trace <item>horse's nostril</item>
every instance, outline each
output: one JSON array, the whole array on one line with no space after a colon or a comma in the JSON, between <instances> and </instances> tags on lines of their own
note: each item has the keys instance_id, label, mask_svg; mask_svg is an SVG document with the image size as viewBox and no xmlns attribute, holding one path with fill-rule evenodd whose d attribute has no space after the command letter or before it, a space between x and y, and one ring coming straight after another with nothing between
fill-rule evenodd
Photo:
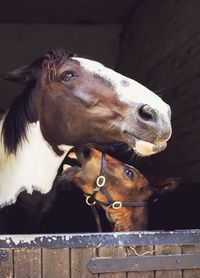
<instances>
[{"instance_id":1,"label":"horse's nostril","mask_svg":"<svg viewBox=\"0 0 200 278\"><path fill-rule=\"evenodd\" d=\"M138 113L141 119L145 121L155 121L156 119L156 112L147 104L143 105L139 108L139 109Z\"/></svg>"}]
</instances>

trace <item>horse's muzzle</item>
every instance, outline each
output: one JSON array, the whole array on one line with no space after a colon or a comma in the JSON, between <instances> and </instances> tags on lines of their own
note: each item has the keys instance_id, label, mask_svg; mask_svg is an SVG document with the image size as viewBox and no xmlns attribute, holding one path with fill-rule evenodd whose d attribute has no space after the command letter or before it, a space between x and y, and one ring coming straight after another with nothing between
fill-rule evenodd
<instances>
[{"instance_id":1,"label":"horse's muzzle","mask_svg":"<svg viewBox=\"0 0 200 278\"><path fill-rule=\"evenodd\" d=\"M153 108L148 104L137 104L129 109L127 115L125 119L125 123L123 127L124 129L123 131L125 143L132 147L137 154L141 156L148 156L164 150L167 146L167 142L171 136L172 132L171 121L171 111L170 107L166 104L163 112L159 111L155 108Z\"/></svg>"}]
</instances>

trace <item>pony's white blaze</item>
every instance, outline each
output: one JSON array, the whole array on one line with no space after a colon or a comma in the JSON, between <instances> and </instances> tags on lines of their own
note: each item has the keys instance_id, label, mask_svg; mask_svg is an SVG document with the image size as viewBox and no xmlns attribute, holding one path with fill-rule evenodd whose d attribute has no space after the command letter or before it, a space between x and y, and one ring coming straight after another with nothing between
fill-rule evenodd
<instances>
[{"instance_id":1,"label":"pony's white blaze","mask_svg":"<svg viewBox=\"0 0 200 278\"><path fill-rule=\"evenodd\" d=\"M167 116L169 112L169 107L161 98L151 91L144 86L134 80L120 74L111 69L106 67L98 62L86 59L85 58L73 57L72 59L79 61L81 66L85 69L96 74L100 76L111 83L115 89L118 96L121 101L126 103L131 104L131 102L135 103L148 104L153 108L160 112L163 115ZM126 83L126 85L123 84Z\"/></svg>"},{"instance_id":2,"label":"pony's white blaze","mask_svg":"<svg viewBox=\"0 0 200 278\"><path fill-rule=\"evenodd\" d=\"M27 140L24 140L22 146L18 147L16 155L12 154L6 154L3 144L3 139L1 140L0 149L0 207L9 204L14 203L19 193L24 190L31 194L33 190L37 190L42 193L46 193L52 188L52 184L57 173L57 171L65 155L57 156L48 143L44 139L42 135L40 130L40 126L39 122L33 124L29 124L27 128ZM2 121L1 123L0 129L2 129Z\"/></svg>"}]
</instances>

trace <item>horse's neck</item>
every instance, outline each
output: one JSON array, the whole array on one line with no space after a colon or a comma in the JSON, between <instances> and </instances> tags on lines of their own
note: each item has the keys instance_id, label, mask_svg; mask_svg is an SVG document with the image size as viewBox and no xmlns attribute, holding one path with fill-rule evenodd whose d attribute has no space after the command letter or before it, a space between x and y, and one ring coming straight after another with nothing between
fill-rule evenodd
<instances>
[{"instance_id":1,"label":"horse's neck","mask_svg":"<svg viewBox=\"0 0 200 278\"><path fill-rule=\"evenodd\" d=\"M14 203L19 193L24 190L31 194L34 189L39 191L42 193L47 193L51 188L59 167L65 155L60 156L56 155L49 145L44 139L42 135L40 129L40 125L38 121L37 123L29 124L27 127L27 140L24 140L21 146L18 147L16 154L6 154L2 138L0 145L0 206L5 206L3 205ZM0 131L1 133L3 119L0 123ZM68 148L70 149L70 145Z\"/></svg>"}]
</instances>

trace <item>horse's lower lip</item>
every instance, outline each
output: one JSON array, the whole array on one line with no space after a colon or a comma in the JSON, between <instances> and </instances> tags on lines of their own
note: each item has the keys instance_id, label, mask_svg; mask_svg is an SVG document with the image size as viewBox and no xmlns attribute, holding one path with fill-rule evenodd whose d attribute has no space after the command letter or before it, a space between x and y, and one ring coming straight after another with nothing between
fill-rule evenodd
<instances>
[{"instance_id":1,"label":"horse's lower lip","mask_svg":"<svg viewBox=\"0 0 200 278\"><path fill-rule=\"evenodd\" d=\"M136 144L133 148L136 153L141 156L148 156L162 151L166 148L167 144L166 142L165 142L161 144L153 144L146 141L140 140L136 140Z\"/></svg>"},{"instance_id":2,"label":"horse's lower lip","mask_svg":"<svg viewBox=\"0 0 200 278\"><path fill-rule=\"evenodd\" d=\"M148 156L154 154L163 150L166 148L167 144L168 143L164 142L158 144L154 144L147 141L142 140L133 134L129 132L125 131L124 133L126 134L126 138L128 142L135 152L140 156Z\"/></svg>"}]
</instances>

